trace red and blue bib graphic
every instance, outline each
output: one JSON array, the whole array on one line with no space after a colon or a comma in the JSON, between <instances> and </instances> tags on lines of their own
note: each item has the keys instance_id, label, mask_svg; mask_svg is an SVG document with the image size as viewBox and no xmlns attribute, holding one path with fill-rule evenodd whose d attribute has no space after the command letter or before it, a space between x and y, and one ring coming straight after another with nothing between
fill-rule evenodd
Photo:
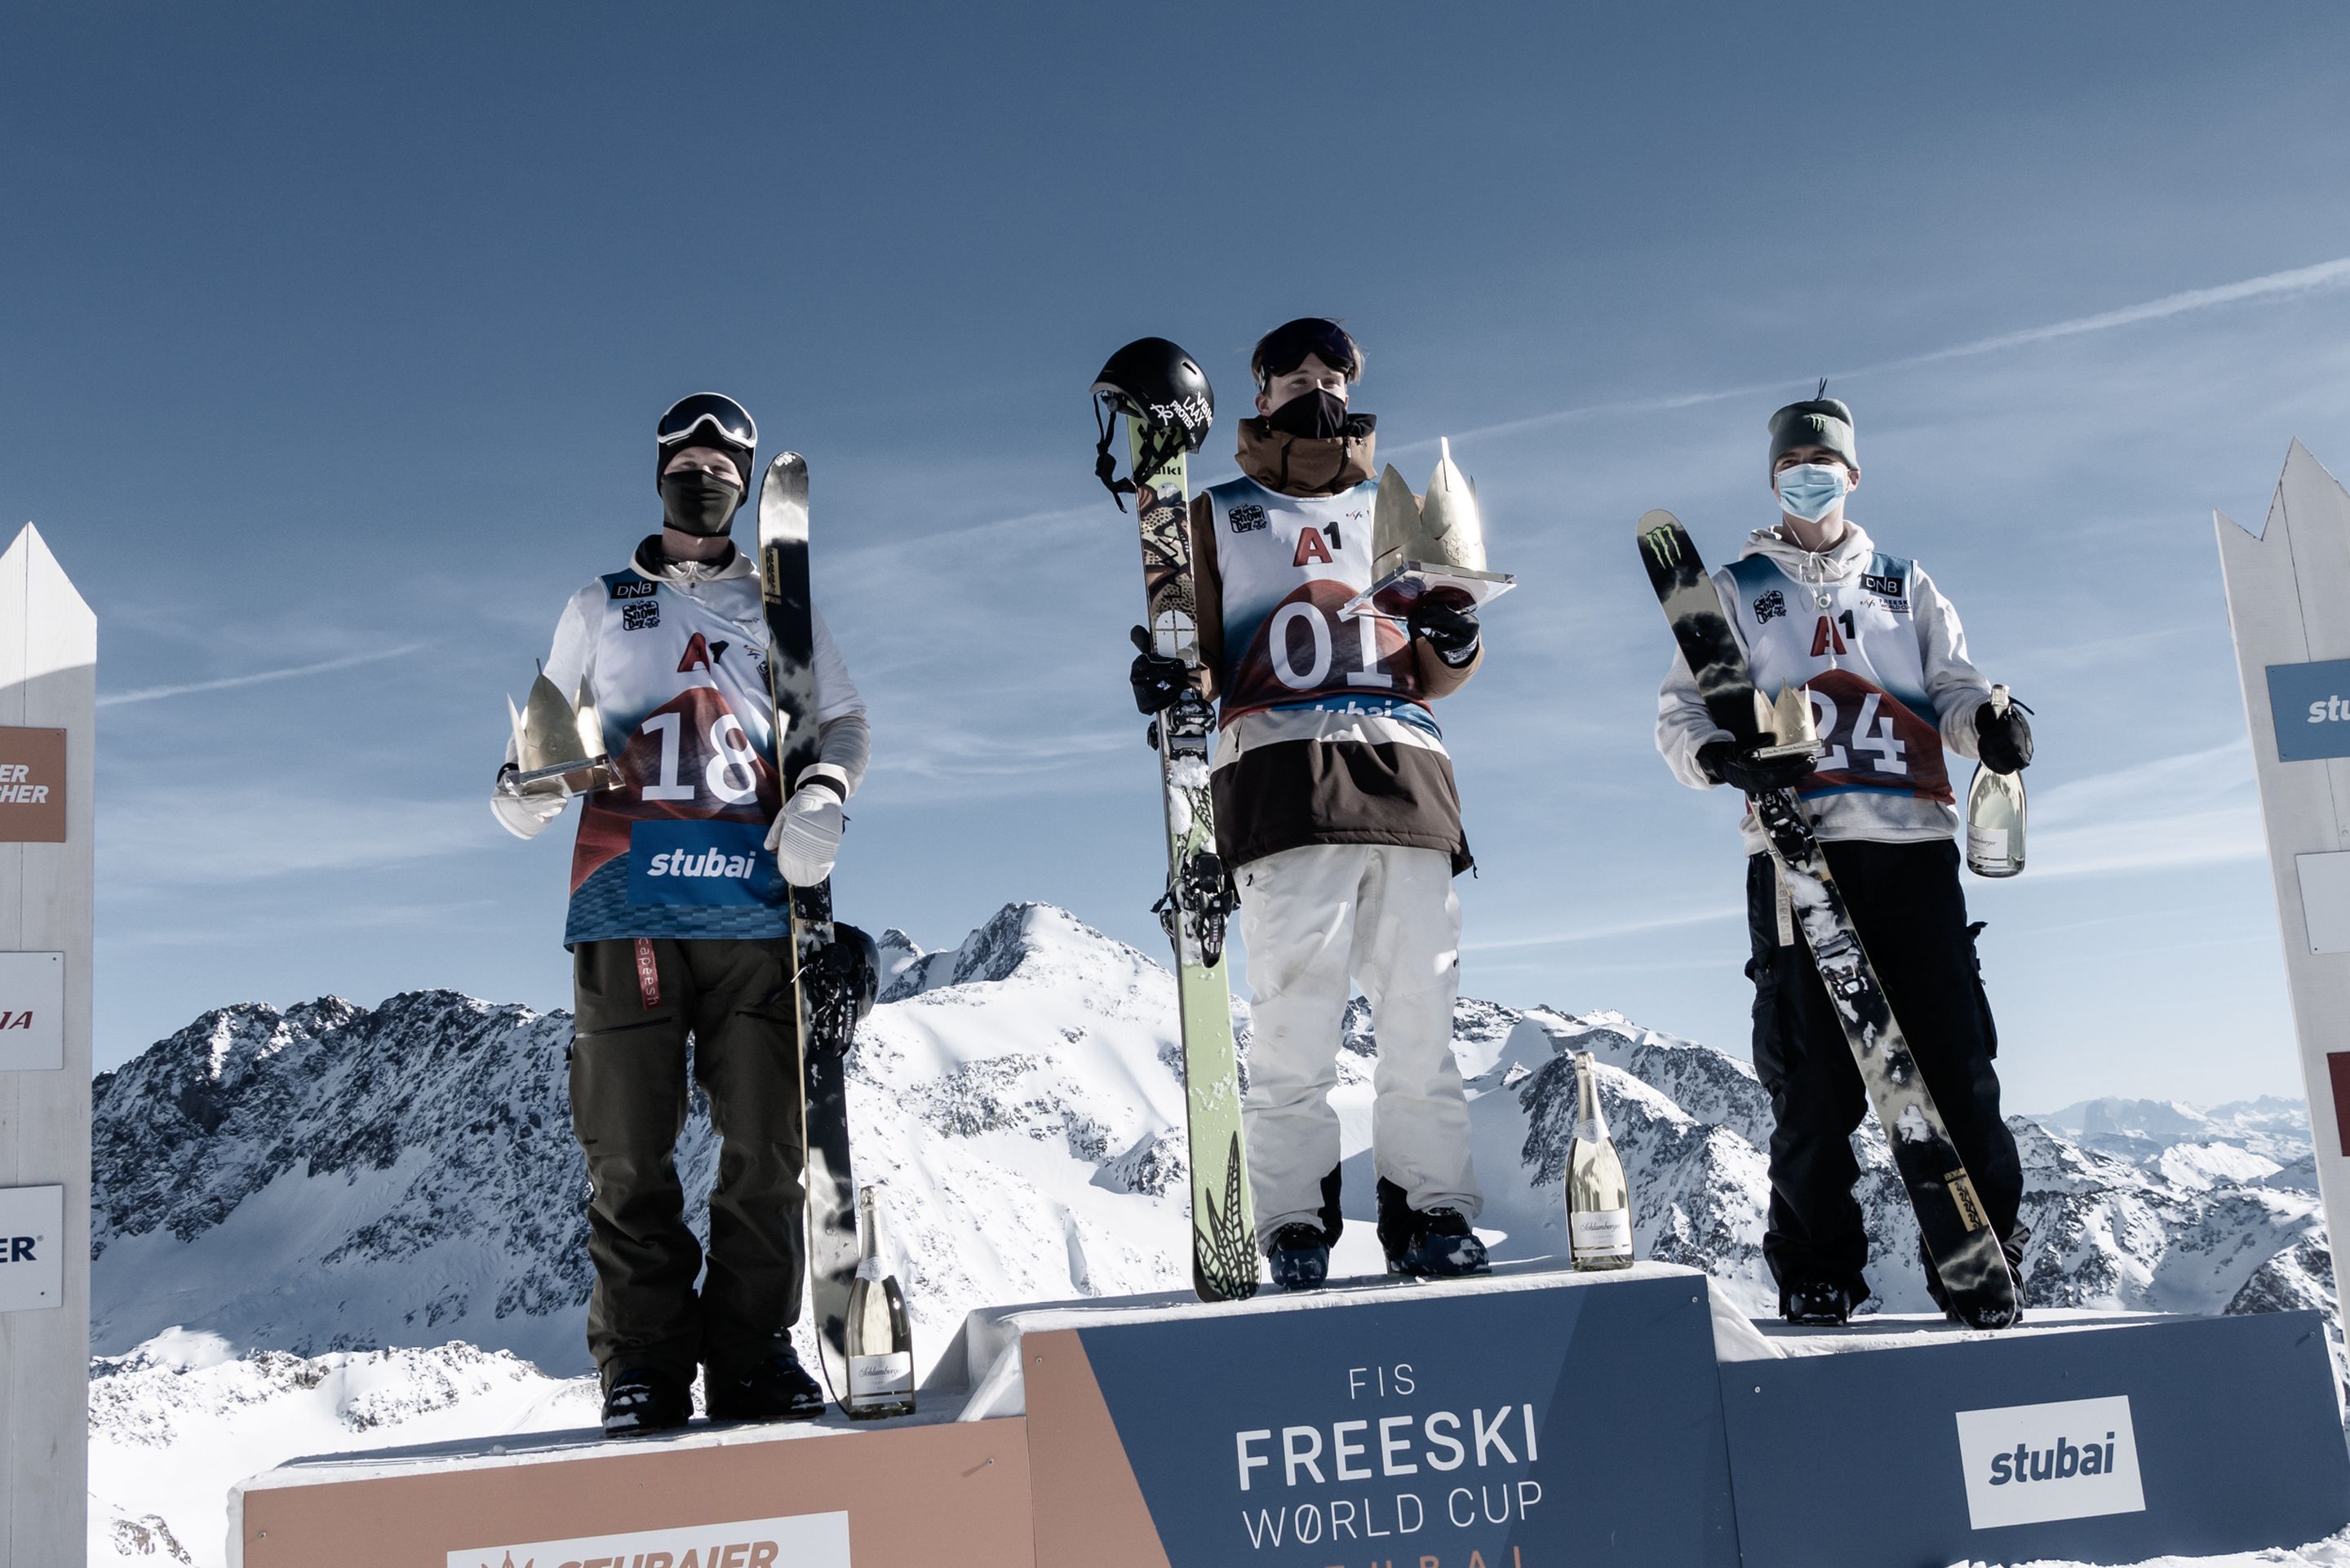
<instances>
[{"instance_id":1,"label":"red and blue bib graphic","mask_svg":"<svg viewBox=\"0 0 2350 1568\"><path fill-rule=\"evenodd\" d=\"M1804 687L1825 750L1812 775L1798 788L1805 796L1844 790L1869 790L1908 794L1946 804L1954 803L1939 728L1910 705L1851 670L1835 668L1813 678Z\"/></svg>"},{"instance_id":2,"label":"red and blue bib graphic","mask_svg":"<svg viewBox=\"0 0 2350 1568\"><path fill-rule=\"evenodd\" d=\"M1404 630L1381 616L1340 618L1337 611L1359 591L1342 581L1318 577L1295 587L1256 626L1246 645L1234 657L1229 652L1222 715L1225 724L1245 713L1316 698L1419 698L1414 668Z\"/></svg>"}]
</instances>

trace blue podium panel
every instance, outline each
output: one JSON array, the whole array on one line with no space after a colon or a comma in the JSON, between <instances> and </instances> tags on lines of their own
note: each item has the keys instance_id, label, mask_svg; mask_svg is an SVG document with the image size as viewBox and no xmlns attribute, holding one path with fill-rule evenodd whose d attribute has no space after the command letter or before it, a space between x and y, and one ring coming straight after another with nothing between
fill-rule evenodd
<instances>
[{"instance_id":1,"label":"blue podium panel","mask_svg":"<svg viewBox=\"0 0 2350 1568\"><path fill-rule=\"evenodd\" d=\"M1170 1568L1734 1568L1739 1561L1710 1311L1702 1278L1563 1279L1557 1287L1491 1292L1440 1287L1374 1292L1305 1310L1230 1310L1167 1321L1080 1327L1077 1334Z\"/></svg>"},{"instance_id":2,"label":"blue podium panel","mask_svg":"<svg viewBox=\"0 0 2350 1568\"><path fill-rule=\"evenodd\" d=\"M1721 1366L1743 1568L1940 1568L1954 1561L2131 1563L2163 1554L2202 1555L2318 1541L2350 1522L2350 1468L2319 1314L2295 1313L2170 1321Z\"/></svg>"}]
</instances>

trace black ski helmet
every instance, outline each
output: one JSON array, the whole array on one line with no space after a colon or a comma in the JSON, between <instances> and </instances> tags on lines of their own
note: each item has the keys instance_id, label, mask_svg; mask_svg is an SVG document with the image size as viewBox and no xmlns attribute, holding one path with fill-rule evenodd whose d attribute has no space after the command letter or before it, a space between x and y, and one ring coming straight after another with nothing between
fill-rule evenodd
<instances>
[{"instance_id":1,"label":"black ski helmet","mask_svg":"<svg viewBox=\"0 0 2350 1568\"><path fill-rule=\"evenodd\" d=\"M1191 357L1177 344L1160 337L1145 337L1128 344L1110 357L1093 383L1092 394L1105 400L1114 412L1124 413L1156 428L1180 431L1185 452L1196 453L1203 444L1213 421L1213 392L1207 377Z\"/></svg>"},{"instance_id":2,"label":"black ski helmet","mask_svg":"<svg viewBox=\"0 0 2350 1568\"><path fill-rule=\"evenodd\" d=\"M757 434L755 421L738 401L723 394L704 392L690 395L671 405L657 423L656 486L676 452L690 446L707 446L724 453L733 461L746 496L753 487Z\"/></svg>"},{"instance_id":3,"label":"black ski helmet","mask_svg":"<svg viewBox=\"0 0 2350 1568\"><path fill-rule=\"evenodd\" d=\"M1109 448L1116 431L1116 416L1124 414L1148 437L1142 456L1137 462L1138 472L1154 472L1179 453L1199 452L1213 421L1213 391L1204 372L1180 347L1165 338L1147 337L1131 342L1113 354L1099 372L1091 389L1097 426L1096 472L1123 512L1125 494L1138 493L1134 478L1118 479Z\"/></svg>"}]
</instances>

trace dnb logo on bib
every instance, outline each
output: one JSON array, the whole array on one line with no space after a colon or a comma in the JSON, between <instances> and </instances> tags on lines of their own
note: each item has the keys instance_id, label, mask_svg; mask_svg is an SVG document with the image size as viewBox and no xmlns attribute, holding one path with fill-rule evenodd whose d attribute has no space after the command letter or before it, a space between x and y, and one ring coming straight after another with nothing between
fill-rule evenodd
<instances>
[{"instance_id":1,"label":"dnb logo on bib","mask_svg":"<svg viewBox=\"0 0 2350 1568\"><path fill-rule=\"evenodd\" d=\"M628 901L642 905L780 905L787 895L779 871L764 846L765 826L756 822L671 819L636 822L630 832Z\"/></svg>"}]
</instances>

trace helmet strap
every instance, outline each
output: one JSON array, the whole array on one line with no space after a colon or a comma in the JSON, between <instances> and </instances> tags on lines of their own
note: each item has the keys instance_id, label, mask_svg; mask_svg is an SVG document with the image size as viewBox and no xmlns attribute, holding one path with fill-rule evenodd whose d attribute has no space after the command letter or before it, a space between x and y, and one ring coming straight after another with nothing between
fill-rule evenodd
<instances>
[{"instance_id":1,"label":"helmet strap","mask_svg":"<svg viewBox=\"0 0 2350 1568\"><path fill-rule=\"evenodd\" d=\"M1137 487L1131 478L1121 480L1116 478L1116 461L1109 450L1116 430L1116 418L1107 412L1107 399L1097 397L1093 400L1098 432L1096 466L1097 476L1109 492L1121 513L1125 511L1123 495L1137 493Z\"/></svg>"},{"instance_id":2,"label":"helmet strap","mask_svg":"<svg viewBox=\"0 0 2350 1568\"><path fill-rule=\"evenodd\" d=\"M1125 512L1123 495L1139 493L1139 487L1134 478L1116 479L1116 462L1109 450L1116 428L1116 416L1107 411L1108 398L1105 396L1096 399L1095 409L1099 434L1097 449L1096 474L1112 495L1121 513ZM1180 426L1158 423L1143 421L1144 437L1140 449L1140 470L1156 472L1186 450L1186 439ZM1127 418L1138 418L1128 410Z\"/></svg>"}]
</instances>

